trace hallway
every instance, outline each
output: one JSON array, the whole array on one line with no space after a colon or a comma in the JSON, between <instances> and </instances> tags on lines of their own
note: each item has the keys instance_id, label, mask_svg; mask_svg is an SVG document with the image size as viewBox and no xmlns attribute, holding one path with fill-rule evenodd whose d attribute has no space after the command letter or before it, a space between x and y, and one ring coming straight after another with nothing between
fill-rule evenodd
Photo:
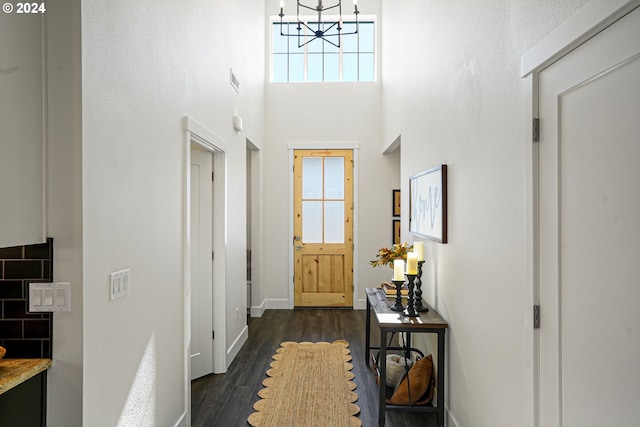
<instances>
[{"instance_id":1,"label":"hallway","mask_svg":"<svg viewBox=\"0 0 640 427\"><path fill-rule=\"evenodd\" d=\"M247 418L253 411L253 405L258 399L257 393L260 389L272 356L282 341L324 341L331 342L337 339L346 339L350 344L357 393L359 398L356 403L361 409L359 417L364 427L377 426L377 387L370 369L364 362L365 310L332 310L309 309L305 310L267 310L261 318L252 318L249 322L249 338L225 375L211 375L192 381L192 427L224 425L229 426L247 426ZM386 427L430 427L436 424L435 414L422 414L387 412L386 419Z\"/></svg>"}]
</instances>

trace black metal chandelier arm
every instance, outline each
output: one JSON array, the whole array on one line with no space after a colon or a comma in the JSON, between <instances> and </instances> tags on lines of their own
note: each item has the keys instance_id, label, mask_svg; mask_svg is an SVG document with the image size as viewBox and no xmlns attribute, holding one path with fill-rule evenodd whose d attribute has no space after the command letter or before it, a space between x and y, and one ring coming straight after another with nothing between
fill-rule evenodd
<instances>
[{"instance_id":1,"label":"black metal chandelier arm","mask_svg":"<svg viewBox=\"0 0 640 427\"><path fill-rule=\"evenodd\" d=\"M310 27L307 23L303 21L299 21L299 23L307 29L313 34L317 36L316 37L322 37L323 34L321 34L318 36L318 31L315 30ZM323 33L322 31L321 33Z\"/></svg>"},{"instance_id":2,"label":"black metal chandelier arm","mask_svg":"<svg viewBox=\"0 0 640 427\"><path fill-rule=\"evenodd\" d=\"M300 48L306 45L316 39L321 39L330 44L338 48L340 48L339 40L338 38L338 43L336 43L325 37L328 37L326 36L321 37L317 36L314 36L302 44L298 43L298 47ZM337 34L332 35L337 37Z\"/></svg>"},{"instance_id":3,"label":"black metal chandelier arm","mask_svg":"<svg viewBox=\"0 0 640 427\"><path fill-rule=\"evenodd\" d=\"M337 31L338 31L339 34L342 28L342 27L339 26L339 22L334 22L334 23L329 26L329 27L322 31L323 35L328 32L334 27L337 25L338 25ZM326 34L326 36L336 35L338 34Z\"/></svg>"},{"instance_id":4,"label":"black metal chandelier arm","mask_svg":"<svg viewBox=\"0 0 640 427\"><path fill-rule=\"evenodd\" d=\"M280 35L283 36L293 37L297 37L302 29L301 25L308 29L310 33L314 35L314 36L310 41L317 38L332 37L338 36L342 34L355 34L355 32L349 33L340 33L341 27L338 28L338 33L330 34L325 34L329 31L334 27L340 23L335 21L331 26L322 31L313 29L307 23L303 21L299 21L298 24L299 24L297 28L298 32L294 34L288 33L284 33L282 29L283 25L283 22L280 23Z\"/></svg>"},{"instance_id":5,"label":"black metal chandelier arm","mask_svg":"<svg viewBox=\"0 0 640 427\"><path fill-rule=\"evenodd\" d=\"M311 10L319 12L325 12L325 11L333 9L340 6L342 2L338 2L336 5L326 7L320 6L321 7L319 10L318 6L311 7L304 4L299 1L297 3L299 7L302 7Z\"/></svg>"},{"instance_id":6,"label":"black metal chandelier arm","mask_svg":"<svg viewBox=\"0 0 640 427\"><path fill-rule=\"evenodd\" d=\"M359 22L358 24L357 18L355 23L356 25L356 29L352 32L342 32L339 34L344 35L351 35L358 34L359 26Z\"/></svg>"},{"instance_id":7,"label":"black metal chandelier arm","mask_svg":"<svg viewBox=\"0 0 640 427\"><path fill-rule=\"evenodd\" d=\"M281 36L292 37L298 37L302 28L300 25L302 23L298 22L298 24L299 24L297 28L298 32L294 34L288 33L284 33L282 27L283 27L283 23L281 19L280 26L280 34Z\"/></svg>"},{"instance_id":8,"label":"black metal chandelier arm","mask_svg":"<svg viewBox=\"0 0 640 427\"><path fill-rule=\"evenodd\" d=\"M322 36L315 36L309 41L319 38L333 37L337 36L358 34L359 28L358 22L356 22L356 27L355 31L351 32L342 32L341 29L339 33L329 34L325 33L337 24L337 22L330 27L322 33ZM283 25L283 21L280 24L280 35L288 37L297 37L301 35L300 32L302 29L302 27L297 27L298 33L284 33L282 29ZM300 22L300 24L304 25L311 33L315 35L316 31L311 28L304 22ZM327 39L330 43L337 47L340 46L331 42ZM302 45L309 43L307 42Z\"/></svg>"}]
</instances>

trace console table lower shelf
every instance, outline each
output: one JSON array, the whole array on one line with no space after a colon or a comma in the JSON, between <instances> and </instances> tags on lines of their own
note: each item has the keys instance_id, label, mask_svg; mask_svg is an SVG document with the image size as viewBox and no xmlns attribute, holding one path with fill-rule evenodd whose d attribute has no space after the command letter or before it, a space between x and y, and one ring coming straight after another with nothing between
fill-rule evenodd
<instances>
[{"instance_id":1,"label":"console table lower shelf","mask_svg":"<svg viewBox=\"0 0 640 427\"><path fill-rule=\"evenodd\" d=\"M392 302L385 294L383 290L376 288L367 288L366 333L366 365L370 365L371 350L379 350L378 360L385 363L378 363L379 393L379 426L383 427L385 423L385 411L429 412L437 414L437 427L444 427L444 402L445 388L444 383L445 361L445 333L448 325L436 311L429 307L429 311L420 313L419 317L406 317L399 313L391 310ZM406 351L411 348L411 337L412 333L428 333L437 334L438 347L437 351L436 382L436 405L392 405L386 403L388 389L386 385L386 360L387 350L399 350ZM402 332L406 334L405 345L401 347L388 347L388 333ZM371 313L380 332L380 347L371 346Z\"/></svg>"}]
</instances>

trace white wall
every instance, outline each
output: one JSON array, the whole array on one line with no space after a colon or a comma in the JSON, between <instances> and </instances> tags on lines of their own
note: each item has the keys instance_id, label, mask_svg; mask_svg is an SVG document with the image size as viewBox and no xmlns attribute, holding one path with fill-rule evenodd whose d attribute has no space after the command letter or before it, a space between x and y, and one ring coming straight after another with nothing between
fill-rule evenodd
<instances>
[{"instance_id":1,"label":"white wall","mask_svg":"<svg viewBox=\"0 0 640 427\"><path fill-rule=\"evenodd\" d=\"M246 310L245 271L246 226L245 221L246 137L261 147L263 139L263 86L264 8L263 1L227 2L194 1L182 2L85 0L82 4L82 149L83 181L82 197L84 293L83 425L172 425L186 422L184 362L183 240L184 168L185 139L181 117L190 116L225 140L228 148L226 155L227 202L226 265L227 346L234 342L247 325L245 315L236 320L235 309ZM108 273L125 268L131 268L131 292L124 299L108 301ZM243 116L245 131L236 133L230 124L234 113ZM242 82L240 95L228 84L230 67Z\"/></svg>"},{"instance_id":2,"label":"white wall","mask_svg":"<svg viewBox=\"0 0 640 427\"><path fill-rule=\"evenodd\" d=\"M47 24L48 70L47 77L48 99L48 147L47 151L48 197L47 215L49 236L54 238L54 280L71 283L71 311L53 313L53 356L54 362L47 375L48 394L47 399L47 412L48 426L82 426L83 335L82 202L81 80L80 37L80 2L76 0L60 0L48 5L46 16Z\"/></svg>"},{"instance_id":3,"label":"white wall","mask_svg":"<svg viewBox=\"0 0 640 427\"><path fill-rule=\"evenodd\" d=\"M383 87L384 147L402 135L401 174L403 192L407 193L409 176L441 163L448 164L449 202L449 244L426 243L425 297L449 321L448 342L448 389L446 398L452 427L506 427L531 425L531 394L528 361L525 324L532 312L525 304L526 267L525 252L525 147L532 142L526 132L528 122L526 86L519 76L521 55L540 39L577 10L586 1L493 1L489 2L384 0ZM403 236L411 240L406 226L408 203L406 196L403 200Z\"/></svg>"}]
</instances>

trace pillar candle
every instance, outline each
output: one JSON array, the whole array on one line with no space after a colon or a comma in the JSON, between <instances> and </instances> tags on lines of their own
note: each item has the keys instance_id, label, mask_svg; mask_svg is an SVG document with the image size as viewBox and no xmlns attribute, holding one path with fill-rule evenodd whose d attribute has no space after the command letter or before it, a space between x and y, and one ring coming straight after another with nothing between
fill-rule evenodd
<instances>
[{"instance_id":1,"label":"pillar candle","mask_svg":"<svg viewBox=\"0 0 640 427\"><path fill-rule=\"evenodd\" d=\"M404 280L404 260L402 259L394 259L393 262L393 280Z\"/></svg>"},{"instance_id":2,"label":"pillar candle","mask_svg":"<svg viewBox=\"0 0 640 427\"><path fill-rule=\"evenodd\" d=\"M394 261L394 273L392 281L393 280L404 280L404 271L405 263L403 259L397 259L395 260Z\"/></svg>"},{"instance_id":3,"label":"pillar candle","mask_svg":"<svg viewBox=\"0 0 640 427\"><path fill-rule=\"evenodd\" d=\"M416 259L419 261L423 261L425 260L424 255L424 246L423 242L419 241L420 242L414 242L413 245L413 249L414 253L416 253L418 258Z\"/></svg>"},{"instance_id":4,"label":"pillar candle","mask_svg":"<svg viewBox=\"0 0 640 427\"><path fill-rule=\"evenodd\" d=\"M410 252L408 253L407 254L407 274L410 275L416 275L417 273L417 266L418 256L414 252Z\"/></svg>"}]
</instances>

